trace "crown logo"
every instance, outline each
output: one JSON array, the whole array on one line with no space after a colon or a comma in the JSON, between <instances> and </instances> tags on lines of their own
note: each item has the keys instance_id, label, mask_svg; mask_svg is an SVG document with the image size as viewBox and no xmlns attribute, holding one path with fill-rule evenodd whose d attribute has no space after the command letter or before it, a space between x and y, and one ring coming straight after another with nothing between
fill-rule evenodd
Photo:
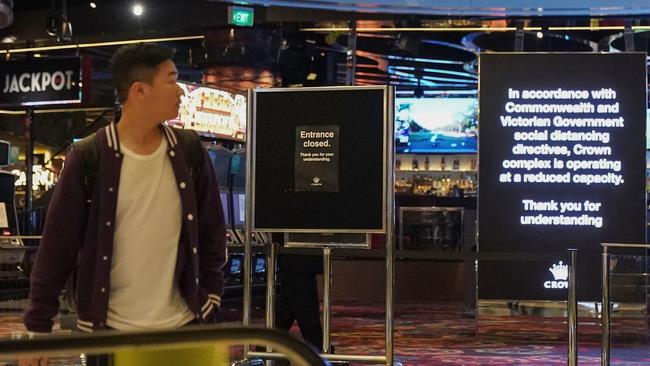
<instances>
[{"instance_id":1,"label":"crown logo","mask_svg":"<svg viewBox=\"0 0 650 366\"><path fill-rule=\"evenodd\" d=\"M320 182L320 178L316 176L311 180L315 183L319 183Z\"/></svg>"},{"instance_id":2,"label":"crown logo","mask_svg":"<svg viewBox=\"0 0 650 366\"><path fill-rule=\"evenodd\" d=\"M553 266L548 270L551 272L555 279L557 281L561 280L562 281L566 281L568 277L568 265L564 264L561 260L558 264L553 264Z\"/></svg>"}]
</instances>

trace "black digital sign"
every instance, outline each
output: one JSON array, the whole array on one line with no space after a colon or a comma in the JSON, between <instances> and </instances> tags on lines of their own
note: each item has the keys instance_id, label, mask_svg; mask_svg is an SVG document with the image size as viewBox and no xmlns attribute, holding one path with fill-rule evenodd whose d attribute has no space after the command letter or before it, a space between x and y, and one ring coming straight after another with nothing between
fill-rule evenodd
<instances>
[{"instance_id":1,"label":"black digital sign","mask_svg":"<svg viewBox=\"0 0 650 366\"><path fill-rule=\"evenodd\" d=\"M646 59L643 53L595 54L482 54L480 58L479 126L479 252L560 253L555 261L479 261L479 299L511 299L566 300L568 265L565 253L568 248L579 249L578 298L585 301L600 299L600 255L602 242L644 243L646 239L645 148L646 120Z\"/></svg>"},{"instance_id":2,"label":"black digital sign","mask_svg":"<svg viewBox=\"0 0 650 366\"><path fill-rule=\"evenodd\" d=\"M0 63L0 106L21 106L78 103L82 102L81 65L81 57L67 57L65 58L40 58L12 61L5 61Z\"/></svg>"}]
</instances>

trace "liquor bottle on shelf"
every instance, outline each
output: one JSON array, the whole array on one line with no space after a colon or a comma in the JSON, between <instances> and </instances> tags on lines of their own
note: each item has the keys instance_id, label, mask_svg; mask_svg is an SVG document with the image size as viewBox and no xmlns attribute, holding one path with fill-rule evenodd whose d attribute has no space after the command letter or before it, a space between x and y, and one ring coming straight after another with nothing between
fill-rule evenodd
<instances>
[{"instance_id":1,"label":"liquor bottle on shelf","mask_svg":"<svg viewBox=\"0 0 650 366\"><path fill-rule=\"evenodd\" d=\"M444 155L442 158L441 156L440 169L441 171L445 171L446 167L446 163Z\"/></svg>"},{"instance_id":2,"label":"liquor bottle on shelf","mask_svg":"<svg viewBox=\"0 0 650 366\"><path fill-rule=\"evenodd\" d=\"M395 159L395 170L400 170L401 166L401 160L397 159L396 161Z\"/></svg>"},{"instance_id":3,"label":"liquor bottle on shelf","mask_svg":"<svg viewBox=\"0 0 650 366\"><path fill-rule=\"evenodd\" d=\"M425 158L424 169L427 171L429 171L429 160L428 156Z\"/></svg>"},{"instance_id":4,"label":"liquor bottle on shelf","mask_svg":"<svg viewBox=\"0 0 650 366\"><path fill-rule=\"evenodd\" d=\"M418 169L418 160L414 158L412 162L412 170L417 171Z\"/></svg>"},{"instance_id":5,"label":"liquor bottle on shelf","mask_svg":"<svg viewBox=\"0 0 650 366\"><path fill-rule=\"evenodd\" d=\"M459 170L460 168L460 160L457 158L456 157L453 161L452 169L455 171Z\"/></svg>"}]
</instances>

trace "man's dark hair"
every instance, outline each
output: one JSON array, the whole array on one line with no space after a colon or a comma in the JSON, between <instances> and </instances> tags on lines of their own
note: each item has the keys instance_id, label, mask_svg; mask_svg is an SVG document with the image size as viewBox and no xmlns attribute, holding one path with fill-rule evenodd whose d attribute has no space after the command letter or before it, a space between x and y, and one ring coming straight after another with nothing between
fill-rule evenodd
<instances>
[{"instance_id":1,"label":"man's dark hair","mask_svg":"<svg viewBox=\"0 0 650 366\"><path fill-rule=\"evenodd\" d=\"M112 76L119 102L122 103L127 99L129 89L134 82L144 82L151 83L157 66L167 60L171 60L174 55L175 51L171 49L152 44L139 43L137 44L124 46L118 49L112 58L111 63L111 68Z\"/></svg>"}]
</instances>

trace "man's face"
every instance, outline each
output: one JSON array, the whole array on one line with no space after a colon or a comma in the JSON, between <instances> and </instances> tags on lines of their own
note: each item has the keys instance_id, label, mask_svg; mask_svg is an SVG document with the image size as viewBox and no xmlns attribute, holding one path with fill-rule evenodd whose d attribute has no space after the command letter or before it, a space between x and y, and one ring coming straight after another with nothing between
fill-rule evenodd
<instances>
[{"instance_id":1,"label":"man's face","mask_svg":"<svg viewBox=\"0 0 650 366\"><path fill-rule=\"evenodd\" d=\"M155 120L161 122L177 117L180 104L180 97L184 94L177 82L178 72L176 66L170 59L162 63L156 68L154 76L150 85L147 85L147 91L143 99L144 105Z\"/></svg>"}]
</instances>

